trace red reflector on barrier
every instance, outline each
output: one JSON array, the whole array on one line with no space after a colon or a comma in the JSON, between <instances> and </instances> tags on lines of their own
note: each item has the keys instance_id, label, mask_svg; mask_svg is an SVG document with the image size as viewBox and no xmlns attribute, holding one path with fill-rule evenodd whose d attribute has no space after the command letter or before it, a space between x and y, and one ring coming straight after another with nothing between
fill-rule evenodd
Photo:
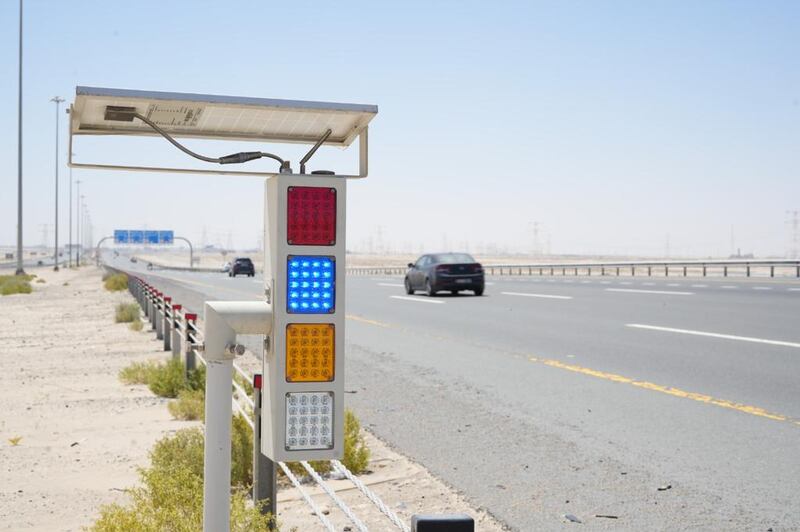
<instances>
[{"instance_id":1,"label":"red reflector on barrier","mask_svg":"<svg viewBox=\"0 0 800 532\"><path fill-rule=\"evenodd\" d=\"M325 187L296 187L288 187L287 194L287 243L291 245L334 245L336 238L336 219L337 197L335 188Z\"/></svg>"},{"instance_id":2,"label":"red reflector on barrier","mask_svg":"<svg viewBox=\"0 0 800 532\"><path fill-rule=\"evenodd\" d=\"M255 374L254 377L253 383L253 387L256 389L262 389L262 375L260 374Z\"/></svg>"},{"instance_id":3,"label":"red reflector on barrier","mask_svg":"<svg viewBox=\"0 0 800 532\"><path fill-rule=\"evenodd\" d=\"M197 318L197 314L193 313L186 313L185 315L185 319L188 321L195 321Z\"/></svg>"},{"instance_id":4,"label":"red reflector on barrier","mask_svg":"<svg viewBox=\"0 0 800 532\"><path fill-rule=\"evenodd\" d=\"M165 302L171 302L172 298L168 296L165 296L164 298Z\"/></svg>"},{"instance_id":5,"label":"red reflector on barrier","mask_svg":"<svg viewBox=\"0 0 800 532\"><path fill-rule=\"evenodd\" d=\"M175 304L172 306L173 310L180 311L182 309L182 305L178 304Z\"/></svg>"}]
</instances>

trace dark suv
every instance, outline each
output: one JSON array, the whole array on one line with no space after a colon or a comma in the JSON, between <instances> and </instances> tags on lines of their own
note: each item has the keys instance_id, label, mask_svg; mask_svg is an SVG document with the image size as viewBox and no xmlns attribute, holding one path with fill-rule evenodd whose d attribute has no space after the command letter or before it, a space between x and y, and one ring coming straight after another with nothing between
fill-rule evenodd
<instances>
[{"instance_id":1,"label":"dark suv","mask_svg":"<svg viewBox=\"0 0 800 532\"><path fill-rule=\"evenodd\" d=\"M483 294L485 285L484 272L481 264L477 263L473 257L465 253L440 253L421 256L415 264L408 264L409 269L406 274L404 283L406 292L412 294L419 289L424 290L428 296L433 296L439 291L448 290L454 295L463 290L468 290L479 296Z\"/></svg>"},{"instance_id":2,"label":"dark suv","mask_svg":"<svg viewBox=\"0 0 800 532\"><path fill-rule=\"evenodd\" d=\"M239 258L235 258L230 268L229 272L229 277L234 277L240 274L244 274L251 277L255 274L254 266L250 258L243 257Z\"/></svg>"}]
</instances>

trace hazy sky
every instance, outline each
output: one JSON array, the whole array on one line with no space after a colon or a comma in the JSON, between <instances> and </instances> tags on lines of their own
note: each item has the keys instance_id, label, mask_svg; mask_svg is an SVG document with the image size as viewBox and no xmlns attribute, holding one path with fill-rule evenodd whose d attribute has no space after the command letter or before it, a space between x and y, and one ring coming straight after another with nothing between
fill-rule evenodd
<instances>
[{"instance_id":1,"label":"hazy sky","mask_svg":"<svg viewBox=\"0 0 800 532\"><path fill-rule=\"evenodd\" d=\"M251 2L59 1L25 1L24 116L25 242L40 244L43 224L54 224L54 94L74 101L75 85L378 104L379 113L370 126L370 177L349 186L348 248L376 245L379 227L385 244L433 249L488 246L524 251L533 247L532 222L540 223L540 244L555 253L613 253L664 254L668 242L671 255L728 255L732 232L743 252L784 255L789 244L788 210L800 209L800 3L795 1L575 2ZM200 242L204 226L209 243L255 246L262 226L263 185L261 179L77 170L98 238L117 228L164 228ZM0 1L0 244L15 243L17 158L17 1ZM112 143L86 143L74 149L81 159L174 163L185 160L162 140L115 139ZM356 151L326 148L311 166L344 171L354 169ZM212 156L253 149L253 144L188 141L188 145ZM61 242L66 240L68 177L62 143ZM271 147L291 157L297 170L299 148ZM61 115L62 141L66 141L66 115ZM250 166L272 168L264 159Z\"/></svg>"}]
</instances>

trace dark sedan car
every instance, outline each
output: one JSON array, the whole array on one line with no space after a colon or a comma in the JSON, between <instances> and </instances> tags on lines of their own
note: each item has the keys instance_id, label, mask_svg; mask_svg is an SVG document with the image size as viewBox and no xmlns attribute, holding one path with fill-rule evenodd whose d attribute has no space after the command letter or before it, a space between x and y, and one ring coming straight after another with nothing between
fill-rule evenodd
<instances>
[{"instance_id":1,"label":"dark sedan car","mask_svg":"<svg viewBox=\"0 0 800 532\"><path fill-rule=\"evenodd\" d=\"M236 277L237 275L244 274L251 277L255 274L254 266L251 259L244 257L240 257L235 259L232 263L229 272L228 271L230 277Z\"/></svg>"},{"instance_id":2,"label":"dark sedan car","mask_svg":"<svg viewBox=\"0 0 800 532\"><path fill-rule=\"evenodd\" d=\"M460 291L471 291L478 296L483 294L485 285L484 272L481 264L477 263L473 257L465 253L441 253L424 255L418 259L416 263L408 264L409 269L405 277L405 289L408 294L413 294L417 290L424 290L428 296L433 296L439 291L449 291L455 295Z\"/></svg>"}]
</instances>

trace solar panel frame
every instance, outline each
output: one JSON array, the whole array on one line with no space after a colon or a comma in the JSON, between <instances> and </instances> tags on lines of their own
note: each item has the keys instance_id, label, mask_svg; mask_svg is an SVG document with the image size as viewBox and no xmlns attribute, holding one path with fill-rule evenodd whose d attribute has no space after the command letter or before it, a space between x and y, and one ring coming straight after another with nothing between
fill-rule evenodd
<instances>
[{"instance_id":1,"label":"solar panel frame","mask_svg":"<svg viewBox=\"0 0 800 532\"><path fill-rule=\"evenodd\" d=\"M140 120L124 121L104 119L107 106L131 107L154 122L173 137L287 143L315 144L330 127L332 133L323 144L345 148L359 138L359 175L342 175L342 177L367 177L368 124L378 112L377 105L306 101L169 92L78 86L74 103L70 107L70 146L68 163L70 167L81 168L232 175L249 175L270 176L276 173L242 170L227 170L79 163L72 160L73 137L85 135L130 136L160 136L154 130Z\"/></svg>"}]
</instances>

